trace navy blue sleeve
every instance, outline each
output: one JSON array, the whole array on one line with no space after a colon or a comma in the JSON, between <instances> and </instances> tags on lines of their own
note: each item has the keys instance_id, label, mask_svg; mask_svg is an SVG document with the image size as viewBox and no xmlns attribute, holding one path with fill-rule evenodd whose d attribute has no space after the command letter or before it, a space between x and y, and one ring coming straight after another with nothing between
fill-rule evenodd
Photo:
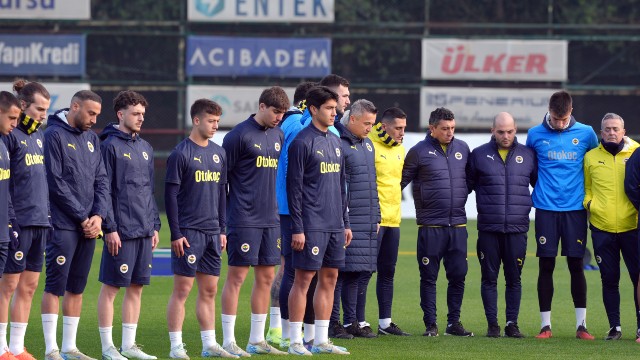
<instances>
[{"instance_id":1,"label":"navy blue sleeve","mask_svg":"<svg viewBox=\"0 0 640 360\"><path fill-rule=\"evenodd\" d=\"M534 164L533 169L530 175L530 185L535 188L536 182L537 184L538 174L538 163L537 156L536 152L532 151L533 163Z\"/></svg>"},{"instance_id":2,"label":"navy blue sleeve","mask_svg":"<svg viewBox=\"0 0 640 360\"><path fill-rule=\"evenodd\" d=\"M93 208L91 209L90 216L97 215L104 219L107 217L107 213L112 210L112 201L110 193L110 184L102 157L100 155L98 165L95 171L94 196ZM99 141L96 136L95 143L96 141L96 146L99 146Z\"/></svg>"},{"instance_id":3,"label":"navy blue sleeve","mask_svg":"<svg viewBox=\"0 0 640 360\"><path fill-rule=\"evenodd\" d=\"M404 189L408 184L414 180L417 174L419 165L418 150L416 149L417 145L409 150L405 159L402 172L401 189Z\"/></svg>"},{"instance_id":4,"label":"navy blue sleeve","mask_svg":"<svg viewBox=\"0 0 640 360\"><path fill-rule=\"evenodd\" d=\"M17 221L13 205L12 206L12 201L11 192L8 192L8 217L10 222L13 223L17 223Z\"/></svg>"},{"instance_id":5,"label":"navy blue sleeve","mask_svg":"<svg viewBox=\"0 0 640 360\"><path fill-rule=\"evenodd\" d=\"M112 150L113 148L107 144L103 144L100 148L103 160L106 173L108 178L110 182L116 181L114 174L114 166L116 162L116 157ZM103 230L107 233L112 233L117 231L117 225L115 221L115 217L113 209L113 206L108 208L107 215L104 219L102 226Z\"/></svg>"},{"instance_id":6,"label":"navy blue sleeve","mask_svg":"<svg viewBox=\"0 0 640 360\"><path fill-rule=\"evenodd\" d=\"M477 171L475 161L476 156L477 148L472 152L470 153L467 165L468 170L467 175L467 183L468 193L471 193L475 188L476 181L477 175Z\"/></svg>"},{"instance_id":7,"label":"navy blue sleeve","mask_svg":"<svg viewBox=\"0 0 640 360\"><path fill-rule=\"evenodd\" d=\"M161 228L161 223L159 215L159 212L155 198L155 189L154 166L154 153L152 147L149 152L150 154L149 169L152 191L152 209L154 220L154 230L158 232Z\"/></svg>"},{"instance_id":8,"label":"navy blue sleeve","mask_svg":"<svg viewBox=\"0 0 640 360\"><path fill-rule=\"evenodd\" d=\"M220 234L226 235L226 215L227 193L227 174L226 159L226 155L223 153L222 159L223 165L221 173L221 178L219 188L219 196L218 219L220 230Z\"/></svg>"},{"instance_id":9,"label":"navy blue sleeve","mask_svg":"<svg viewBox=\"0 0 640 360\"><path fill-rule=\"evenodd\" d=\"M230 131L224 138L222 146L225 150L227 162L227 173L233 173L235 165L237 161L241 155L242 146L241 141L238 136L239 131Z\"/></svg>"},{"instance_id":10,"label":"navy blue sleeve","mask_svg":"<svg viewBox=\"0 0 640 360\"><path fill-rule=\"evenodd\" d=\"M74 220L78 225L86 219L82 206L72 194L67 183L62 177L63 170L61 144L59 137L55 132L46 137L44 144L45 165L47 174L47 181L49 189L50 202L54 202L62 209L66 209L66 214Z\"/></svg>"},{"instance_id":11,"label":"navy blue sleeve","mask_svg":"<svg viewBox=\"0 0 640 360\"><path fill-rule=\"evenodd\" d=\"M178 206L178 202L177 198L181 183L185 165L184 158L177 149L172 152L167 160L167 168L165 184L165 205L168 222L171 234L171 241L184 237L181 233L179 225Z\"/></svg>"},{"instance_id":12,"label":"navy blue sleeve","mask_svg":"<svg viewBox=\"0 0 640 360\"><path fill-rule=\"evenodd\" d=\"M178 203L177 198L180 186L179 184L169 183L171 182L165 182L165 203L166 213L170 230L171 236L171 241L177 240L184 237L181 233L179 225L178 210Z\"/></svg>"},{"instance_id":13,"label":"navy blue sleeve","mask_svg":"<svg viewBox=\"0 0 640 360\"><path fill-rule=\"evenodd\" d=\"M345 160L345 156L340 156L341 162L340 183L342 184L341 189L342 202L343 212L343 221L345 229L350 229L350 225L348 211L348 200L346 188L346 184L347 178L345 166L346 162ZM343 150L341 154L346 154Z\"/></svg>"},{"instance_id":14,"label":"navy blue sleeve","mask_svg":"<svg viewBox=\"0 0 640 360\"><path fill-rule=\"evenodd\" d=\"M302 214L302 200L303 186L306 152L305 143L295 138L288 150L288 165L286 183L287 181L287 195L290 215L292 222L292 233L297 234L304 233L304 228Z\"/></svg>"},{"instance_id":15,"label":"navy blue sleeve","mask_svg":"<svg viewBox=\"0 0 640 360\"><path fill-rule=\"evenodd\" d=\"M627 162L625 168L625 173L624 186L626 194L629 199L635 208L639 210L640 204L640 151L634 151L634 152Z\"/></svg>"}]
</instances>

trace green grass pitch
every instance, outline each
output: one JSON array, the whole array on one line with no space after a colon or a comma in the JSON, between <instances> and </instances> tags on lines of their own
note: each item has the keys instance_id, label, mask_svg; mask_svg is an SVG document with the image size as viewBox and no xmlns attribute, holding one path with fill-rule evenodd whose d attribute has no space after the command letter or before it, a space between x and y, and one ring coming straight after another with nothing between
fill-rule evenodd
<instances>
[{"instance_id":1,"label":"green grass pitch","mask_svg":"<svg viewBox=\"0 0 640 360\"><path fill-rule=\"evenodd\" d=\"M521 331L528 336L524 339L492 339L484 337L487 327L480 295L480 267L475 253L476 223L469 221L469 270L466 280L466 288L461 317L464 326L475 333L475 338L456 338L442 335L446 322L446 281L444 269L441 269L438 285L438 314L441 336L434 338L421 337L424 328L419 301L419 277L415 253L417 228L413 220L404 220L402 224L400 252L396 273L393 320L414 336L408 337L381 337L372 339L337 340L337 344L348 347L352 358L365 359L410 358L461 359L590 359L613 358L617 359L637 357L640 345L634 342L636 327L631 284L623 264L621 279L621 311L623 340L606 343L603 339L609 329L601 296L600 272L586 271L588 286L587 327L597 340L592 342L575 339L575 315L570 293L569 275L564 258L558 258L555 274L555 291L552 316L554 338L547 340L534 339L540 327L536 286L538 270L533 231L530 232L528 250L523 273L523 292L519 323ZM172 287L171 277L154 277L150 286L145 288L137 338L147 352L162 358L168 358L169 348L166 320L166 306ZM98 276L102 245L99 241L94 257L93 265L85 295L77 342L81 351L99 359L101 350L97 324L97 298L100 287ZM38 358L43 358L44 348L40 317L40 305L44 275L35 297L25 343L29 351ZM186 318L183 330L183 338L191 357L198 357L201 349L200 333L195 316L195 290L187 302ZM242 290L236 326L236 337L240 346L244 347L248 338L250 323L249 299L252 281L251 274ZM377 306L374 276L369 287L367 317L373 328L377 328ZM223 342L220 322L220 299L227 259L225 255L217 300L216 333L218 341ZM115 344L119 347L121 334L120 315L122 292L117 299L113 331ZM504 278L499 280L499 320L504 328ZM169 232L164 218L160 247L169 247ZM59 319L58 345L61 341L61 318Z\"/></svg>"}]
</instances>

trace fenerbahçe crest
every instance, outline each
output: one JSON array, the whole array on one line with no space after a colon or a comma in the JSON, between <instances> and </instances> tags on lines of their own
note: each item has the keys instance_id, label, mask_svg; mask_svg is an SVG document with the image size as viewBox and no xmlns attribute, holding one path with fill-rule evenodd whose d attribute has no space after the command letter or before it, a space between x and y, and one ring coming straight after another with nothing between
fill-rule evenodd
<instances>
[{"instance_id":1,"label":"fenerbah\u00e7e crest","mask_svg":"<svg viewBox=\"0 0 640 360\"><path fill-rule=\"evenodd\" d=\"M66 263L66 259L65 256L61 256L63 255L56 257L56 263L61 266L65 264Z\"/></svg>"},{"instance_id":2,"label":"fenerbah\u00e7e crest","mask_svg":"<svg viewBox=\"0 0 640 360\"><path fill-rule=\"evenodd\" d=\"M519 164L523 163L523 157L521 156L516 156L515 161L517 161L515 162Z\"/></svg>"},{"instance_id":3,"label":"fenerbah\u00e7e crest","mask_svg":"<svg viewBox=\"0 0 640 360\"><path fill-rule=\"evenodd\" d=\"M24 255L22 251L17 251L14 256L15 260L20 261L22 260Z\"/></svg>"},{"instance_id":4,"label":"fenerbah\u00e7e crest","mask_svg":"<svg viewBox=\"0 0 640 360\"><path fill-rule=\"evenodd\" d=\"M280 151L281 148L280 143L276 142L274 146L274 147L276 151Z\"/></svg>"},{"instance_id":5,"label":"fenerbah\u00e7e crest","mask_svg":"<svg viewBox=\"0 0 640 360\"><path fill-rule=\"evenodd\" d=\"M455 158L458 160L461 160L462 158L462 154L460 152L456 152L455 154Z\"/></svg>"},{"instance_id":6,"label":"fenerbah\u00e7e crest","mask_svg":"<svg viewBox=\"0 0 640 360\"><path fill-rule=\"evenodd\" d=\"M547 239L545 238L547 237L541 236L539 238L539 242L542 246L543 245L545 244Z\"/></svg>"},{"instance_id":7,"label":"fenerbah\u00e7e crest","mask_svg":"<svg viewBox=\"0 0 640 360\"><path fill-rule=\"evenodd\" d=\"M312 253L313 255L317 255L319 254L319 250L318 246L314 246L312 249Z\"/></svg>"},{"instance_id":8,"label":"fenerbah\u00e7e crest","mask_svg":"<svg viewBox=\"0 0 640 360\"><path fill-rule=\"evenodd\" d=\"M427 265L428 265L430 261L428 257L423 257L422 260L422 264L426 266Z\"/></svg>"},{"instance_id":9,"label":"fenerbah\u00e7e crest","mask_svg":"<svg viewBox=\"0 0 640 360\"><path fill-rule=\"evenodd\" d=\"M220 162L220 158L219 158L218 154L214 154L212 158L214 162L215 164L216 162L216 164Z\"/></svg>"},{"instance_id":10,"label":"fenerbah\u00e7e crest","mask_svg":"<svg viewBox=\"0 0 640 360\"><path fill-rule=\"evenodd\" d=\"M143 158L146 160L148 160L148 156L147 152L142 152Z\"/></svg>"},{"instance_id":11,"label":"fenerbah\u00e7e crest","mask_svg":"<svg viewBox=\"0 0 640 360\"><path fill-rule=\"evenodd\" d=\"M92 154L94 152L94 148L93 144L89 141L88 140L87 145L89 150Z\"/></svg>"},{"instance_id":12,"label":"fenerbah\u00e7e crest","mask_svg":"<svg viewBox=\"0 0 640 360\"><path fill-rule=\"evenodd\" d=\"M126 274L128 271L128 265L126 264L122 264L120 267L120 271L121 273Z\"/></svg>"},{"instance_id":13,"label":"fenerbah\u00e7e crest","mask_svg":"<svg viewBox=\"0 0 640 360\"><path fill-rule=\"evenodd\" d=\"M250 245L247 243L243 243L241 246L241 251L247 253L250 249Z\"/></svg>"},{"instance_id":14,"label":"fenerbah\u00e7e crest","mask_svg":"<svg viewBox=\"0 0 640 360\"><path fill-rule=\"evenodd\" d=\"M194 264L196 261L196 256L194 254L190 254L187 258L187 262L190 264Z\"/></svg>"}]
</instances>

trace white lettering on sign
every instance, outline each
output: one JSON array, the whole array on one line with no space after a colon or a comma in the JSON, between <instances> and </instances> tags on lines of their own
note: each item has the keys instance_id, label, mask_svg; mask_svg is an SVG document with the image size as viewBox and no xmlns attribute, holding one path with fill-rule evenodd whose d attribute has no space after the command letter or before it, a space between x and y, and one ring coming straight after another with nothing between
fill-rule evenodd
<instances>
[{"instance_id":1,"label":"white lettering on sign","mask_svg":"<svg viewBox=\"0 0 640 360\"><path fill-rule=\"evenodd\" d=\"M17 67L24 64L49 65L74 65L80 63L80 43L69 43L65 47L57 46L46 46L41 42L33 42L26 46L7 46L4 42L0 42L0 63L10 65Z\"/></svg>"},{"instance_id":2,"label":"white lettering on sign","mask_svg":"<svg viewBox=\"0 0 640 360\"><path fill-rule=\"evenodd\" d=\"M272 55L264 49L257 50L246 48L236 49L213 48L207 54L200 48L196 48L193 53L189 61L189 65L199 65L203 66L210 65L215 67L230 66L238 65L242 67L263 67L286 68L290 66L298 68L327 68L330 66L329 57L326 50L322 49L319 50L315 49L308 50L300 49L289 50L283 49L276 49Z\"/></svg>"},{"instance_id":3,"label":"white lettering on sign","mask_svg":"<svg viewBox=\"0 0 640 360\"><path fill-rule=\"evenodd\" d=\"M565 81L567 77L567 42L551 40L465 40L457 39L423 39L423 47L422 74L424 79L469 80L546 81Z\"/></svg>"}]
</instances>

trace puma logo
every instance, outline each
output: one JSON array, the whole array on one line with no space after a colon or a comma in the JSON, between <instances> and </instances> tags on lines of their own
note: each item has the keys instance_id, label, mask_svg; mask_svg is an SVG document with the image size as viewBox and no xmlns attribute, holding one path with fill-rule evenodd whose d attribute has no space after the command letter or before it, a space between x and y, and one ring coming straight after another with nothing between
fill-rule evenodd
<instances>
[{"instance_id":1,"label":"puma logo","mask_svg":"<svg viewBox=\"0 0 640 360\"><path fill-rule=\"evenodd\" d=\"M124 157L126 157L130 159L131 161L131 158L130 153L123 153Z\"/></svg>"},{"instance_id":2,"label":"puma logo","mask_svg":"<svg viewBox=\"0 0 640 360\"><path fill-rule=\"evenodd\" d=\"M494 160L494 156L496 155L486 155L487 157L493 160Z\"/></svg>"},{"instance_id":3,"label":"puma logo","mask_svg":"<svg viewBox=\"0 0 640 360\"><path fill-rule=\"evenodd\" d=\"M20 143L24 145L26 148L28 146L26 140L21 140Z\"/></svg>"},{"instance_id":4,"label":"puma logo","mask_svg":"<svg viewBox=\"0 0 640 360\"><path fill-rule=\"evenodd\" d=\"M73 148L75 150L76 150L76 146L73 144L68 143L67 146Z\"/></svg>"},{"instance_id":5,"label":"puma logo","mask_svg":"<svg viewBox=\"0 0 640 360\"><path fill-rule=\"evenodd\" d=\"M254 148L255 147L261 150L261 144L254 144Z\"/></svg>"},{"instance_id":6,"label":"puma logo","mask_svg":"<svg viewBox=\"0 0 640 360\"><path fill-rule=\"evenodd\" d=\"M605 165L605 162L603 161L598 161L598 163Z\"/></svg>"},{"instance_id":7,"label":"puma logo","mask_svg":"<svg viewBox=\"0 0 640 360\"><path fill-rule=\"evenodd\" d=\"M543 140L542 143L548 145L546 146L550 146L550 141L546 140Z\"/></svg>"},{"instance_id":8,"label":"puma logo","mask_svg":"<svg viewBox=\"0 0 640 360\"><path fill-rule=\"evenodd\" d=\"M194 157L194 161L195 160L199 162L202 163L201 159L201 155L200 157Z\"/></svg>"},{"instance_id":9,"label":"puma logo","mask_svg":"<svg viewBox=\"0 0 640 360\"><path fill-rule=\"evenodd\" d=\"M323 152L321 150L317 150L316 153L323 157L324 157Z\"/></svg>"},{"instance_id":10,"label":"puma logo","mask_svg":"<svg viewBox=\"0 0 640 360\"><path fill-rule=\"evenodd\" d=\"M583 243L584 242L580 239L578 239L577 242L578 243L582 245Z\"/></svg>"},{"instance_id":11,"label":"puma logo","mask_svg":"<svg viewBox=\"0 0 640 360\"><path fill-rule=\"evenodd\" d=\"M435 150L433 151L429 151L428 153L433 155L436 156L437 156L437 152Z\"/></svg>"},{"instance_id":12,"label":"puma logo","mask_svg":"<svg viewBox=\"0 0 640 360\"><path fill-rule=\"evenodd\" d=\"M386 160L387 159L386 155L381 154L380 156Z\"/></svg>"}]
</instances>

